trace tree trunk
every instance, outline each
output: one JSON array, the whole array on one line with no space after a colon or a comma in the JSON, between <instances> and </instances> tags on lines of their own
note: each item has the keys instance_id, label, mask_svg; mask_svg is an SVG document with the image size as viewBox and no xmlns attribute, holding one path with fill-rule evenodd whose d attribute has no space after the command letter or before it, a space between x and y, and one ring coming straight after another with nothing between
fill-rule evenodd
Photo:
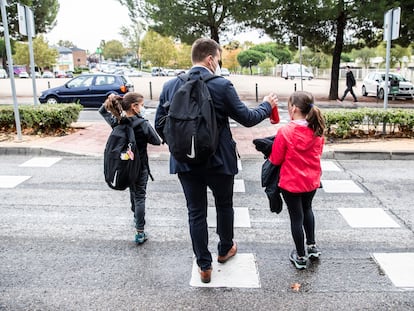
<instances>
[{"instance_id":1,"label":"tree trunk","mask_svg":"<svg viewBox=\"0 0 414 311\"><path fill-rule=\"evenodd\" d=\"M331 70L331 83L329 95L329 100L334 100L338 99L338 87L340 63L344 40L344 32L346 24L346 18L345 11L342 10L337 20L337 33L336 37Z\"/></svg>"},{"instance_id":2,"label":"tree trunk","mask_svg":"<svg viewBox=\"0 0 414 311\"><path fill-rule=\"evenodd\" d=\"M211 26L210 29L211 35L211 39L212 39L218 43L219 43L219 32L218 27L214 26Z\"/></svg>"}]
</instances>

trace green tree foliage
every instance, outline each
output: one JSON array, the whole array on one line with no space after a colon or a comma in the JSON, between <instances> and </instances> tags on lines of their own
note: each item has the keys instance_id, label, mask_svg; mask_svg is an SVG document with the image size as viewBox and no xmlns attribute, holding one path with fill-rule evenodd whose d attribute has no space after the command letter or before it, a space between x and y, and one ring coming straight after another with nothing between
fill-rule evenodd
<instances>
[{"instance_id":1,"label":"green tree foliage","mask_svg":"<svg viewBox=\"0 0 414 311\"><path fill-rule=\"evenodd\" d=\"M67 40L59 40L57 43L58 46L69 48L73 48L77 46L72 42Z\"/></svg>"},{"instance_id":2,"label":"green tree foliage","mask_svg":"<svg viewBox=\"0 0 414 311\"><path fill-rule=\"evenodd\" d=\"M117 40L111 40L107 42L105 42L103 50L103 56L107 59L115 60L119 60L124 56L125 56L127 51L126 50L123 46L121 42Z\"/></svg>"},{"instance_id":3,"label":"green tree foliage","mask_svg":"<svg viewBox=\"0 0 414 311\"><path fill-rule=\"evenodd\" d=\"M242 67L249 67L250 65L254 66L258 64L266 59L266 54L262 52L255 50L251 49L249 50L240 52L237 57L237 59L239 63Z\"/></svg>"},{"instance_id":4,"label":"green tree foliage","mask_svg":"<svg viewBox=\"0 0 414 311\"><path fill-rule=\"evenodd\" d=\"M18 23L17 4L26 5L33 11L35 28L35 34L45 33L49 32L56 24L56 19L59 9L59 0L7 0L8 5L6 9L8 17L9 31L11 38L17 40L28 40L25 36L20 35ZM2 25L2 21L0 17L0 25Z\"/></svg>"},{"instance_id":5,"label":"green tree foliage","mask_svg":"<svg viewBox=\"0 0 414 311\"><path fill-rule=\"evenodd\" d=\"M235 31L242 26L235 22L235 16L244 16L248 10L253 4L246 0L194 0L190 1L186 0L119 0L119 2L127 7L130 13L130 17L135 18L144 14L152 23L151 28L155 31L165 36L175 37L188 44L192 44L196 38L208 36L218 42L221 33L225 30L231 29Z\"/></svg>"},{"instance_id":6,"label":"green tree foliage","mask_svg":"<svg viewBox=\"0 0 414 311\"><path fill-rule=\"evenodd\" d=\"M332 55L331 85L329 95L330 100L338 98L338 85L340 58L342 50L351 50L353 41L345 42L345 34L352 34L353 38L357 39L361 38L364 45L375 46L382 37L379 25L383 23L384 13L399 1L375 0L360 1L356 0L310 0L306 1L262 0L260 5L255 6L255 10L251 12L249 25L263 29L268 35L279 40L288 37L293 45L297 40L297 36L302 36L303 44L314 50L321 50Z\"/></svg>"},{"instance_id":7,"label":"green tree foliage","mask_svg":"<svg viewBox=\"0 0 414 311\"><path fill-rule=\"evenodd\" d=\"M34 61L36 65L42 70L46 67L52 67L56 62L59 55L58 51L53 48L49 48L48 43L41 34L33 40L33 47ZM14 63L20 65L30 65L29 52L29 48L27 44L18 42L16 45L16 51L13 57Z\"/></svg>"},{"instance_id":8,"label":"green tree foliage","mask_svg":"<svg viewBox=\"0 0 414 311\"><path fill-rule=\"evenodd\" d=\"M250 48L253 50L256 50L268 55L272 55L277 61L277 63L282 64L291 62L292 58L292 53L286 46L273 42L269 42L271 43L265 43L256 45Z\"/></svg>"},{"instance_id":9,"label":"green tree foliage","mask_svg":"<svg viewBox=\"0 0 414 311\"><path fill-rule=\"evenodd\" d=\"M376 54L374 49L373 48L365 47L364 48L357 50L353 50L352 53L354 59L359 61L364 67L365 68L369 68L371 62L371 58L375 57Z\"/></svg>"},{"instance_id":10,"label":"green tree foliage","mask_svg":"<svg viewBox=\"0 0 414 311\"><path fill-rule=\"evenodd\" d=\"M175 47L173 42L170 38L164 37L154 31L150 30L146 34L141 44L142 50L142 57L146 62L150 62L153 66L160 67L164 67L170 64L170 61L176 58L176 52Z\"/></svg>"}]
</instances>

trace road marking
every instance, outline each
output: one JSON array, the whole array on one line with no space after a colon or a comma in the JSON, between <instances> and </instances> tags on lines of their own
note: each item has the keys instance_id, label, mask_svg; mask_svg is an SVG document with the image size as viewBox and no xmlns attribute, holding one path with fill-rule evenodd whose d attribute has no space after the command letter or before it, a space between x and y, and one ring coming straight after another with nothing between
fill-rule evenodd
<instances>
[{"instance_id":1,"label":"road marking","mask_svg":"<svg viewBox=\"0 0 414 311\"><path fill-rule=\"evenodd\" d=\"M414 253L372 253L373 257L390 279L395 286L398 287L414 289Z\"/></svg>"},{"instance_id":2,"label":"road marking","mask_svg":"<svg viewBox=\"0 0 414 311\"><path fill-rule=\"evenodd\" d=\"M254 254L250 253L238 253L232 258L228 260L225 264L221 264L216 261L217 255L213 253L213 255L211 283L201 283L200 276L195 257L193 261L192 274L190 282L190 286L199 287L218 287L241 288L260 288L259 273L257 267L257 263Z\"/></svg>"},{"instance_id":3,"label":"road marking","mask_svg":"<svg viewBox=\"0 0 414 311\"><path fill-rule=\"evenodd\" d=\"M322 160L321 163L322 172L323 171L341 171L341 169L332 161L326 161Z\"/></svg>"},{"instance_id":4,"label":"road marking","mask_svg":"<svg viewBox=\"0 0 414 311\"><path fill-rule=\"evenodd\" d=\"M239 227L250 228L251 226L250 217L248 208L234 208L234 227ZM208 207L208 213L207 222L209 227L217 227L216 211L216 207Z\"/></svg>"},{"instance_id":5,"label":"road marking","mask_svg":"<svg viewBox=\"0 0 414 311\"><path fill-rule=\"evenodd\" d=\"M2 175L4 176L0 176L0 188L13 188L20 184L21 183L32 177L30 176L16 176Z\"/></svg>"},{"instance_id":6,"label":"road marking","mask_svg":"<svg viewBox=\"0 0 414 311\"><path fill-rule=\"evenodd\" d=\"M63 158L57 157L33 157L33 158L19 165L19 167L50 167L62 159Z\"/></svg>"},{"instance_id":7,"label":"road marking","mask_svg":"<svg viewBox=\"0 0 414 311\"><path fill-rule=\"evenodd\" d=\"M245 193L245 187L244 180L242 179L236 179L234 180L234 184L233 191L236 193ZM211 192L211 190L212 189L208 188L208 192Z\"/></svg>"},{"instance_id":8,"label":"road marking","mask_svg":"<svg viewBox=\"0 0 414 311\"><path fill-rule=\"evenodd\" d=\"M324 192L329 193L364 193L364 192L356 183L351 180L321 180Z\"/></svg>"},{"instance_id":9,"label":"road marking","mask_svg":"<svg viewBox=\"0 0 414 311\"><path fill-rule=\"evenodd\" d=\"M379 208L338 208L339 211L351 227L356 228L398 228L400 227L383 209Z\"/></svg>"}]
</instances>

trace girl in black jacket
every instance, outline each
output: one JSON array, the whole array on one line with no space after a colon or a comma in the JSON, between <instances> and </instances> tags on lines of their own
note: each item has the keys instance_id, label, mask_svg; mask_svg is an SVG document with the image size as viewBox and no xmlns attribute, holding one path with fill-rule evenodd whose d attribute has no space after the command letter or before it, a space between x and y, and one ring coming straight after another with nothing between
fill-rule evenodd
<instances>
[{"instance_id":1,"label":"girl in black jacket","mask_svg":"<svg viewBox=\"0 0 414 311\"><path fill-rule=\"evenodd\" d=\"M145 206L146 192L148 177L151 176L149 166L147 148L147 144L160 145L161 141L155 131L150 124L148 120L141 122L134 129L135 138L139 153L141 166L138 181L130 187L130 191L131 209L134 213L135 225L136 229L135 240L136 244L142 244L147 240L148 236L144 231L145 221ZM132 122L137 118L143 118L141 114L143 110L144 103L144 99L141 94L134 92L129 92L122 97L112 93L98 111L112 128L121 123L128 122Z\"/></svg>"}]
</instances>

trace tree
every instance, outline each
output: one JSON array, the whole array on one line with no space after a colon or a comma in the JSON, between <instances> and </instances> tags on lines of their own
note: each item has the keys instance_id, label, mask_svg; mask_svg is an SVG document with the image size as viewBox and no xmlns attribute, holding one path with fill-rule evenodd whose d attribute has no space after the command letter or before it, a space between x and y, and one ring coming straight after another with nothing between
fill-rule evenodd
<instances>
[{"instance_id":1,"label":"tree","mask_svg":"<svg viewBox=\"0 0 414 311\"><path fill-rule=\"evenodd\" d=\"M369 68L369 67L371 63L371 58L375 57L375 52L372 48L364 47L364 48L357 50L353 50L352 53L354 59L359 60L359 62L363 64L364 68Z\"/></svg>"},{"instance_id":2,"label":"tree","mask_svg":"<svg viewBox=\"0 0 414 311\"><path fill-rule=\"evenodd\" d=\"M69 48L77 47L73 42L66 40L59 40L57 43L58 46Z\"/></svg>"},{"instance_id":3,"label":"tree","mask_svg":"<svg viewBox=\"0 0 414 311\"><path fill-rule=\"evenodd\" d=\"M146 61L151 62L153 66L162 67L167 66L172 59L175 59L176 52L175 47L173 41L169 38L163 37L159 34L155 32L150 30L146 34L142 42L142 58Z\"/></svg>"},{"instance_id":4,"label":"tree","mask_svg":"<svg viewBox=\"0 0 414 311\"><path fill-rule=\"evenodd\" d=\"M250 7L255 5L246 0L195 0L191 1L185 0L148 0L144 1L140 0L119 0L119 2L127 7L130 13L130 18L136 18L143 15L152 21L150 28L164 36L169 36L177 38L186 43L191 44L198 38L208 36L218 42L220 38L220 34L225 30L231 29L236 32L243 25L235 22L235 16L244 16Z\"/></svg>"},{"instance_id":5,"label":"tree","mask_svg":"<svg viewBox=\"0 0 414 311\"><path fill-rule=\"evenodd\" d=\"M119 60L126 55L126 51L121 42L117 40L109 40L111 41L105 42L103 50L103 55L106 59Z\"/></svg>"},{"instance_id":6,"label":"tree","mask_svg":"<svg viewBox=\"0 0 414 311\"><path fill-rule=\"evenodd\" d=\"M57 50L53 48L49 48L48 42L44 38L41 34L33 40L33 49L34 59L35 65L43 71L43 68L48 67L52 67L57 61L59 54ZM18 42L16 45L16 51L13 57L14 63L22 65L26 65L30 64L29 53L29 48L27 44Z\"/></svg>"},{"instance_id":7,"label":"tree","mask_svg":"<svg viewBox=\"0 0 414 311\"><path fill-rule=\"evenodd\" d=\"M258 64L266 59L266 54L262 53L262 52L250 49L250 50L240 52L237 57L237 59L239 63L242 67L248 67L252 65L258 65Z\"/></svg>"},{"instance_id":8,"label":"tree","mask_svg":"<svg viewBox=\"0 0 414 311\"><path fill-rule=\"evenodd\" d=\"M329 99L338 99L338 86L340 59L342 51L350 49L357 44L375 46L381 38L379 25L383 23L383 16L387 9L396 5L399 1L375 0L358 1L354 0L340 0L334 1L326 0L291 1L281 0L262 0L260 6L256 6L252 13L249 25L262 28L268 35L279 40L288 37L293 45L297 40L297 36L302 36L304 44L313 50L321 50L332 55L331 80ZM352 38L345 40L347 34L352 34ZM352 39L363 39L363 41L356 41Z\"/></svg>"},{"instance_id":9,"label":"tree","mask_svg":"<svg viewBox=\"0 0 414 311\"><path fill-rule=\"evenodd\" d=\"M58 0L8 0L7 14L8 16L9 31L11 38L19 41L23 41L27 40L27 37L20 35L18 23L17 4L26 5L33 11L35 28L35 34L45 33L49 32L56 24L56 20L57 14L59 10L59 4ZM0 19L0 25L2 25L1 17Z\"/></svg>"}]
</instances>

